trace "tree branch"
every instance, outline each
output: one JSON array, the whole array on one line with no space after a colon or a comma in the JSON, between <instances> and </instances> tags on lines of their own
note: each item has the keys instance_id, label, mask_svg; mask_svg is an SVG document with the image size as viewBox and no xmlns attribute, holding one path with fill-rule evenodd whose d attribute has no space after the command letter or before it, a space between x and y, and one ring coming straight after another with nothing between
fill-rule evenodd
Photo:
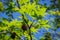
<instances>
[{"instance_id":1,"label":"tree branch","mask_svg":"<svg viewBox=\"0 0 60 40\"><path fill-rule=\"evenodd\" d=\"M25 19L23 14L22 13L22 17L25 23L27 24L29 32L30 38L32 40L32 38L30 28L28 24L27 23L26 19ZM18 0L16 0L18 5L19 10L20 8L20 6ZM29 25L32 26L32 25L33 24Z\"/></svg>"},{"instance_id":2,"label":"tree branch","mask_svg":"<svg viewBox=\"0 0 60 40\"><path fill-rule=\"evenodd\" d=\"M31 31L30 29L33 23L29 26L27 23L26 19L25 19L23 14L22 13L22 18L23 18L25 23L27 24L29 32L30 38L32 40Z\"/></svg>"}]
</instances>

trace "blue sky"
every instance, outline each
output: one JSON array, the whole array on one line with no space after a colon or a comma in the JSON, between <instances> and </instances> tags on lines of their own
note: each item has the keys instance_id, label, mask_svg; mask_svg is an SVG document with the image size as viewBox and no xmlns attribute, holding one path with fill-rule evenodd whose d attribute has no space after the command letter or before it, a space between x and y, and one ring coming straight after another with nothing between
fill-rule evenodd
<instances>
[{"instance_id":1,"label":"blue sky","mask_svg":"<svg viewBox=\"0 0 60 40\"><path fill-rule=\"evenodd\" d=\"M48 6L50 6L51 3L50 0L45 0L43 1L41 0L39 3L43 5L44 5L45 2L47 5Z\"/></svg>"}]
</instances>

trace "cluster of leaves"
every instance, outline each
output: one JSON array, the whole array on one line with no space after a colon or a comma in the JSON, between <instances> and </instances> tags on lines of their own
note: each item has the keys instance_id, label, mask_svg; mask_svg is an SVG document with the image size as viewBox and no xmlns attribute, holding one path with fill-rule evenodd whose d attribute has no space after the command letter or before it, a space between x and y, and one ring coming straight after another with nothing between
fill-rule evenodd
<instances>
[{"instance_id":1,"label":"cluster of leaves","mask_svg":"<svg viewBox=\"0 0 60 40\"><path fill-rule=\"evenodd\" d=\"M40 40L52 40L51 33L47 32L44 37L41 37Z\"/></svg>"},{"instance_id":2,"label":"cluster of leaves","mask_svg":"<svg viewBox=\"0 0 60 40\"><path fill-rule=\"evenodd\" d=\"M6 9L4 9L3 3L1 1L0 4L1 6L0 6L0 10L3 11L5 10L7 15L10 16L11 21L8 21L8 20L3 20L0 22L0 32L2 32L3 36L1 36L2 38L1 39L3 39L3 36L5 36L4 39L8 40L9 38L10 37L10 39L20 40L19 39L21 40L20 38L22 38L23 35L25 38L24 38L25 40L35 40L35 38L34 38L34 34L32 35L32 33L35 33L38 32L39 29L41 28L45 28L46 30L48 30L48 28L51 28L51 26L48 24L49 21L48 20L45 20L43 18L46 15L46 10L48 9L47 8L36 3L36 1L34 0L33 3L30 2L30 0L23 0L23 1L22 0L17 0L16 2L17 2L18 6L16 6L14 2L9 2L9 4L8 7ZM19 17L22 18L22 20L17 20L17 19L16 20L14 19L12 21L11 16L12 16L12 12L19 12L22 16ZM32 17L33 19L32 19L33 21L31 21L28 19L25 14L27 14ZM8 37L7 33L10 33L10 36ZM34 22L35 19L37 22ZM6 38L7 36L8 38ZM37 24L35 25L35 24ZM11 16L10 15L11 15ZM13 18L13 17L12 17ZM41 17L42 17L42 18ZM6 31L6 32L5 32ZM16 37L15 37L16 36Z\"/></svg>"},{"instance_id":3,"label":"cluster of leaves","mask_svg":"<svg viewBox=\"0 0 60 40\"><path fill-rule=\"evenodd\" d=\"M51 8L53 9L57 9L56 8L60 11L60 7L59 3L60 5L60 0L50 0L51 4Z\"/></svg>"},{"instance_id":4,"label":"cluster of leaves","mask_svg":"<svg viewBox=\"0 0 60 40\"><path fill-rule=\"evenodd\" d=\"M56 33L55 34L51 33L53 35L57 35L56 32L57 29L60 28L60 0L49 0L50 4L50 6L48 3L49 7L47 7L46 3L45 6L46 6L48 11L47 12L57 18L54 19L53 25L54 23L54 28L53 28L50 30L54 29L52 30ZM60 39L56 39L58 36L54 39L54 36L51 38L55 40L60 40ZM53 16L52 19L53 21ZM58 34L60 35L59 32ZM42 0L44 1L46 0ZM44 40L43 38L42 40ZM51 23L52 23L52 22L51 21Z\"/></svg>"},{"instance_id":5,"label":"cluster of leaves","mask_svg":"<svg viewBox=\"0 0 60 40\"><path fill-rule=\"evenodd\" d=\"M3 11L4 10L4 6L2 2L0 2L0 11Z\"/></svg>"}]
</instances>

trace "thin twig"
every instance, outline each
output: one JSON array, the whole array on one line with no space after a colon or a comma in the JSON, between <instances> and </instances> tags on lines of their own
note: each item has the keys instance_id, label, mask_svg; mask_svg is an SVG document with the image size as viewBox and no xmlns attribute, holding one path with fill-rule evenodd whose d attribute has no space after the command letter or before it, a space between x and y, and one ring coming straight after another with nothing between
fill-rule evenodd
<instances>
[{"instance_id":1,"label":"thin twig","mask_svg":"<svg viewBox=\"0 0 60 40\"><path fill-rule=\"evenodd\" d=\"M19 10L20 8L19 0L16 0L16 1L18 5Z\"/></svg>"},{"instance_id":2,"label":"thin twig","mask_svg":"<svg viewBox=\"0 0 60 40\"><path fill-rule=\"evenodd\" d=\"M33 23L33 21L29 27L29 29L32 27Z\"/></svg>"}]
</instances>

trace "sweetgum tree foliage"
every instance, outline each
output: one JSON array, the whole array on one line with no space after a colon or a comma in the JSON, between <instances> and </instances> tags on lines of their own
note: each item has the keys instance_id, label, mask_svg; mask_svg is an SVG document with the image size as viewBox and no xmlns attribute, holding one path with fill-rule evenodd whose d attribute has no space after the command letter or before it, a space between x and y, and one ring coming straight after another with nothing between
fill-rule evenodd
<instances>
[{"instance_id":1,"label":"sweetgum tree foliage","mask_svg":"<svg viewBox=\"0 0 60 40\"><path fill-rule=\"evenodd\" d=\"M42 7L39 3L39 0L32 0L34 1L30 0L14 0L16 1L12 0L5 0L4 2L1 0L0 3L0 12L6 12L6 14L10 17L8 19L4 18L1 18L0 20L3 20L1 21L0 22L0 39L3 40L22 40L22 37L24 37L24 40L37 40L39 39L35 39L34 34L34 33L39 32L37 31L41 28L46 28L44 29L49 30L47 29L52 27L47 23L50 21L42 19L45 17L47 8L43 6ZM22 19L21 20L13 19L13 14L12 16L13 12L18 12L22 15L18 17ZM32 21L27 18L30 18L25 15L30 15L28 16L32 17ZM35 23L35 21L36 21L36 22Z\"/></svg>"},{"instance_id":2,"label":"sweetgum tree foliage","mask_svg":"<svg viewBox=\"0 0 60 40\"><path fill-rule=\"evenodd\" d=\"M52 17L53 22L52 20L51 24L54 25L54 27L50 29L54 31L54 33L49 32L52 34L48 36L52 37L52 40L60 40L59 37L60 37L60 33L58 32L59 33L55 33L58 31L56 30L60 28L60 0L48 0L50 1L50 5L48 7L46 2L44 5L46 8L47 6L47 10L48 14L52 15L56 17L55 19ZM44 40L45 39L45 35L43 39L42 37L41 40ZM46 0L41 0L44 1ZM53 23L54 24L52 24L52 23ZM47 36L47 38L48 38L48 37ZM56 37L56 38L55 39L55 37ZM51 39L50 38L50 40L51 40Z\"/></svg>"}]
</instances>

